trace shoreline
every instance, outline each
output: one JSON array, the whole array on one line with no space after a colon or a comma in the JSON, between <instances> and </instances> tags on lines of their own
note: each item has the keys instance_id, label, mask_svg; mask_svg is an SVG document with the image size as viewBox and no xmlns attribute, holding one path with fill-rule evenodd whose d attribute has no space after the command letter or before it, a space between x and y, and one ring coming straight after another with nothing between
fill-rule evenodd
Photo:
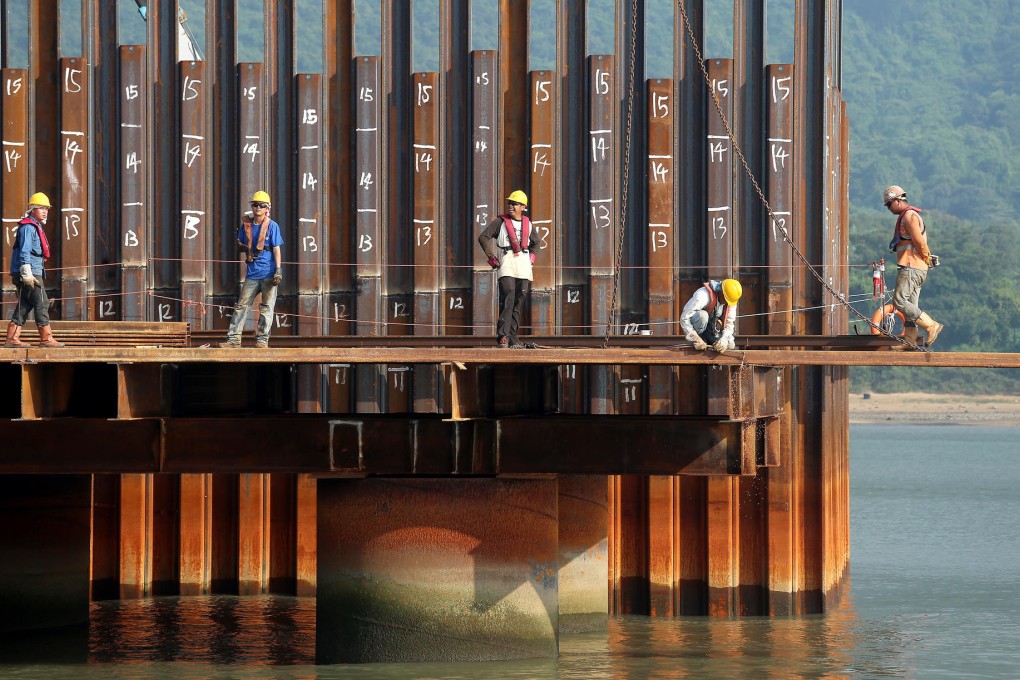
<instances>
[{"instance_id":1,"label":"shoreline","mask_svg":"<svg viewBox=\"0 0 1020 680\"><path fill-rule=\"evenodd\" d=\"M934 424L979 425L1020 427L1020 396L1008 394L988 395L934 394L916 392L902 393L857 393L850 393L849 406L850 424Z\"/></svg>"}]
</instances>

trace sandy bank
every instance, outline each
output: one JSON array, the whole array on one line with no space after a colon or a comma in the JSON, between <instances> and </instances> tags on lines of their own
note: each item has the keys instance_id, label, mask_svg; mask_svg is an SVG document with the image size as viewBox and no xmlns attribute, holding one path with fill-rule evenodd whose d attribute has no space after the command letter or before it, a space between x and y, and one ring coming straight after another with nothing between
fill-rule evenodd
<instances>
[{"instance_id":1,"label":"sandy bank","mask_svg":"<svg viewBox=\"0 0 1020 680\"><path fill-rule=\"evenodd\" d=\"M872 423L965 424L1007 426L1020 426L1020 395L969 395L906 393L885 394L868 393L868 399L862 393L850 393L850 422L857 424Z\"/></svg>"}]
</instances>

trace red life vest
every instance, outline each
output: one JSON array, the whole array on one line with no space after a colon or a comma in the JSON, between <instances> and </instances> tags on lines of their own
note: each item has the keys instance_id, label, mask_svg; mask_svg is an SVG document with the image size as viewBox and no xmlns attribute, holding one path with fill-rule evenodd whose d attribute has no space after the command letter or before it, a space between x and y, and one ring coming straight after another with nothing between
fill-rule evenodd
<instances>
[{"instance_id":1,"label":"red life vest","mask_svg":"<svg viewBox=\"0 0 1020 680\"><path fill-rule=\"evenodd\" d=\"M909 204L899 215L894 230L894 234L892 239L889 244L889 248L890 252L895 253L899 252L900 250L913 249L912 242L901 248L900 245L901 241L912 241L912 238L907 233L906 235L901 232L901 226L907 212L911 210L916 211L920 217L921 209ZM922 227L921 234L926 234L926 228L922 218Z\"/></svg>"},{"instance_id":2,"label":"red life vest","mask_svg":"<svg viewBox=\"0 0 1020 680\"><path fill-rule=\"evenodd\" d=\"M47 238L42 226L34 219L32 217L26 216L19 221L19 225L25 225L30 224L34 226L37 232L40 242L42 250L42 253L34 254L37 256L41 255L45 261L50 258L51 253Z\"/></svg>"},{"instance_id":3,"label":"red life vest","mask_svg":"<svg viewBox=\"0 0 1020 680\"><path fill-rule=\"evenodd\" d=\"M523 250L527 250L527 244L523 249L521 243L530 244L530 219L526 216L522 216L522 235L520 241L518 241L512 220L508 215L500 215L504 223L511 246L511 250L517 255Z\"/></svg>"},{"instance_id":4,"label":"red life vest","mask_svg":"<svg viewBox=\"0 0 1020 680\"><path fill-rule=\"evenodd\" d=\"M726 320L731 308L724 300L723 311L719 316L714 315L718 305L718 293L715 291L710 282L705 282L703 285L709 295L709 325L715 320L720 322L721 327L725 327Z\"/></svg>"}]
</instances>

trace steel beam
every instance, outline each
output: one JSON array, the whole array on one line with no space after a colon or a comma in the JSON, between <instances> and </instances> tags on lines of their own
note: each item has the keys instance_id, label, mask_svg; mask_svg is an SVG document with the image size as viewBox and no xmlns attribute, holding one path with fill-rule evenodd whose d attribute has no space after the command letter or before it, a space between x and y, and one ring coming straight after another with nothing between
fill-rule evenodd
<instances>
[{"instance_id":1,"label":"steel beam","mask_svg":"<svg viewBox=\"0 0 1020 680\"><path fill-rule=\"evenodd\" d=\"M114 318L126 321L144 321L150 300L146 294L149 265L151 234L146 221L147 188L152 177L148 140L149 132L146 128L148 97L142 95L147 92L145 47L124 45L120 49L120 154L124 167L120 177L120 247L121 289L122 297L114 296L107 300L99 299L96 319L105 320L110 312Z\"/></svg>"},{"instance_id":2,"label":"steel beam","mask_svg":"<svg viewBox=\"0 0 1020 680\"><path fill-rule=\"evenodd\" d=\"M0 432L8 442L32 442L32 447L11 446L32 454L13 452L0 463L2 473L176 473L180 474L305 472L321 475L359 476L372 475L625 474L753 475L757 456L753 421L741 422L718 418L622 416L542 416L450 421L436 417L352 416L340 418L321 416L263 416L258 419L265 427L261 436L236 449L222 444L221 432L243 429L250 420L238 417L178 418L150 418L106 420L79 419L0 421ZM571 449L563 449L561 441L575 442ZM523 430L532 433L524 440L516 434Z\"/></svg>"},{"instance_id":3,"label":"steel beam","mask_svg":"<svg viewBox=\"0 0 1020 680\"><path fill-rule=\"evenodd\" d=\"M497 79L498 71L498 60L496 51L473 51L472 56L472 146L471 166L472 174L471 187L473 226L469 246L474 254L472 258L472 333L488 335L495 326L498 313L498 290L495 271L488 265L486 256L476 242L477 237L502 211L502 198L497 181L500 173L498 147L500 119L496 110L499 94Z\"/></svg>"},{"instance_id":4,"label":"steel beam","mask_svg":"<svg viewBox=\"0 0 1020 680\"><path fill-rule=\"evenodd\" d=\"M206 62L196 61L180 62L179 78L181 83L180 110L181 137L179 143L178 170L181 184L179 226L181 262L181 310L180 319L189 323L195 328L204 327L212 315L205 314L206 282L206 245L211 225L208 218L209 194L209 174L207 170L207 157L210 153L205 114L209 88L205 71Z\"/></svg>"},{"instance_id":5,"label":"steel beam","mask_svg":"<svg viewBox=\"0 0 1020 680\"><path fill-rule=\"evenodd\" d=\"M441 331L444 310L441 306L442 265L448 248L450 226L438 219L441 199L442 171L446 166L445 151L439 144L442 117L444 113L440 104L440 79L438 73L413 73L413 152L412 197L413 245L412 249L414 294L413 335L438 335ZM419 412L435 412L439 398L438 374L433 366L415 366L414 371L414 396L415 410Z\"/></svg>"},{"instance_id":6,"label":"steel beam","mask_svg":"<svg viewBox=\"0 0 1020 680\"><path fill-rule=\"evenodd\" d=\"M150 150L147 156L155 162L165 163L170 159L177 158L180 124L179 98L181 93L177 50L179 5L178 0L162 0L148 3L146 16L147 30L146 54L148 59L147 82L150 88L150 105L147 110L146 130L152 131L149 137ZM179 223L179 178L175 164L163 168L158 185L150 183L148 187L147 216L146 223L152 226L152 287L159 291L153 311L156 320L179 320L179 306L171 299L178 297L180 288L179 243L176 230L170 227Z\"/></svg>"},{"instance_id":7,"label":"steel beam","mask_svg":"<svg viewBox=\"0 0 1020 680\"><path fill-rule=\"evenodd\" d=\"M58 31L53 29L57 23L54 19L59 16L59 0L29 0L29 74L25 84L30 84L29 120L30 128L28 138L34 143L26 148L26 159L30 168L30 182L33 191L42 191L52 198L59 194L61 173L60 136L60 109L54 104L61 95L61 71L59 63ZM51 266L59 267L59 260L51 261Z\"/></svg>"},{"instance_id":8,"label":"steel beam","mask_svg":"<svg viewBox=\"0 0 1020 680\"><path fill-rule=\"evenodd\" d=\"M619 217L617 240L620 246L616 314L611 323L622 324L646 320L646 272L639 266L644 263L645 241L642 226L646 223L645 200L647 179L642 172L647 139L641 128L646 116L646 99L641 95L645 82L644 67L646 14L644 2L616 2L615 96L617 112L616 116L617 182L617 213ZM629 159L626 153L628 139L630 147Z\"/></svg>"},{"instance_id":9,"label":"steel beam","mask_svg":"<svg viewBox=\"0 0 1020 680\"><path fill-rule=\"evenodd\" d=\"M736 245L737 259L744 292L741 302L742 313L764 311L764 301L759 297L764 290L765 272L759 266L764 264L763 249L767 230L763 226L767 215L759 197L755 191L751 179L762 183L763 117L763 72L766 54L766 0L737 0L734 4L733 86L735 103L732 127L751 174L749 178L741 164L737 163L734 168L732 222L738 238ZM750 325L753 319L745 319L744 327ZM745 327L744 332L752 330Z\"/></svg>"},{"instance_id":10,"label":"steel beam","mask_svg":"<svg viewBox=\"0 0 1020 680\"><path fill-rule=\"evenodd\" d=\"M557 0L556 45L556 66L558 110L570 115L558 115L555 120L558 153L557 198L554 208L553 223L557 225L582 225L587 221L586 150L588 146L588 89L586 36L588 11L587 0ZM559 256L555 261L561 265L559 277L564 286L561 314L562 333L580 333L585 330L584 305L570 301L581 297L588 284L587 273L589 230L578 228L561 230L557 237ZM553 253L543 254L543 264L554 262Z\"/></svg>"},{"instance_id":11,"label":"steel beam","mask_svg":"<svg viewBox=\"0 0 1020 680\"><path fill-rule=\"evenodd\" d=\"M0 126L0 171L0 199L0 225L3 231L3 239L0 245L0 267L5 274L10 270L11 256L19 221L24 214L29 196L29 156L30 152L28 118L30 89L28 80L29 72L23 69L5 69L0 72L0 111L3 117ZM2 283L4 294L4 302L13 301L14 286L9 277L4 276Z\"/></svg>"},{"instance_id":12,"label":"steel beam","mask_svg":"<svg viewBox=\"0 0 1020 680\"><path fill-rule=\"evenodd\" d=\"M63 173L60 200L60 262L61 272L60 319L87 319L88 251L90 227L91 223L88 204L90 168L88 163L91 141L88 135L89 123L90 70L82 58L61 58L62 85L61 96L61 153Z\"/></svg>"},{"instance_id":13,"label":"steel beam","mask_svg":"<svg viewBox=\"0 0 1020 680\"><path fill-rule=\"evenodd\" d=\"M498 183L501 194L526 185L529 175L528 130L529 102L533 101L528 59L519 57L523 51L521 47L529 43L530 0L499 0L499 78L500 98L498 111L501 117L499 124L499 153L501 160Z\"/></svg>"},{"instance_id":14,"label":"steel beam","mask_svg":"<svg viewBox=\"0 0 1020 680\"><path fill-rule=\"evenodd\" d=\"M91 99L89 106L89 173L91 177L89 202L88 286L89 292L117 293L119 268L103 264L116 262L120 259L119 234L116 217L120 212L119 202L121 177L119 151L120 130L118 126L118 71L120 64L118 45L118 11L112 11L108 3L95 0L90 0L83 5L84 20L82 42L90 71ZM99 302L93 298L89 317L95 318Z\"/></svg>"},{"instance_id":15,"label":"steel beam","mask_svg":"<svg viewBox=\"0 0 1020 680\"><path fill-rule=\"evenodd\" d=\"M215 304L216 296L232 297L237 287L235 235L238 208L246 203L249 196L242 196L244 187L239 183L239 169L242 155L237 152L243 145L238 118L241 92L237 88L238 74L237 35L237 2L220 3L206 3L206 75L212 96L206 109L208 123L206 127L215 161L211 163L208 172L211 189L207 207L207 223L206 304ZM215 328L222 328L219 313L212 313L208 322Z\"/></svg>"},{"instance_id":16,"label":"steel beam","mask_svg":"<svg viewBox=\"0 0 1020 680\"><path fill-rule=\"evenodd\" d=\"M793 276L792 267L793 253L788 239L792 237L792 205L794 188L793 135L794 98L793 93L793 67L788 64L771 64L766 69L767 126L766 165L765 173L767 198L774 217L769 217L769 232L766 237L768 272L766 279L768 298L768 333L776 335L790 335L792 327L793 303L792 290Z\"/></svg>"},{"instance_id":17,"label":"steel beam","mask_svg":"<svg viewBox=\"0 0 1020 680\"><path fill-rule=\"evenodd\" d=\"M738 366L744 364L763 366L881 366L999 368L1020 368L1020 353L906 352L783 350L747 350L720 355L695 351L687 346L670 349L537 349L520 356L517 352L495 353L488 347L481 349L462 349L338 348L295 349L273 348L268 352L249 348L234 349L204 348L132 348L114 347L90 349L71 346L60 350L40 348L20 349L0 348L0 361L30 361L42 363L110 362L151 363L227 363L288 364L323 363L375 364L398 363L403 365L453 362L484 365L546 365L555 366L578 365L667 365Z\"/></svg>"},{"instance_id":18,"label":"steel beam","mask_svg":"<svg viewBox=\"0 0 1020 680\"><path fill-rule=\"evenodd\" d=\"M321 299L322 283L326 278L323 269L323 244L326 238L321 218L323 201L322 126L324 115L322 108L321 76L317 74L296 75L296 101L299 112L296 119L297 165L294 181L296 201L296 238L289 249L297 263L296 290L301 301L297 326L300 335L315 335L324 329Z\"/></svg>"},{"instance_id":19,"label":"steel beam","mask_svg":"<svg viewBox=\"0 0 1020 680\"><path fill-rule=\"evenodd\" d=\"M325 124L326 130L323 153L326 163L325 181L326 225L341 225L339 229L324 235L326 241L322 246L326 262L333 264L326 271L327 281L325 287L332 293L349 293L354 290L352 246L355 238L353 193L356 185L353 162L356 135L354 120L355 99L354 20L354 0L338 0L324 3L324 50Z\"/></svg>"},{"instance_id":20,"label":"steel beam","mask_svg":"<svg viewBox=\"0 0 1020 680\"><path fill-rule=\"evenodd\" d=\"M531 286L530 307L531 332L552 332L557 326L557 299L560 255L559 237L562 230L554 223L556 178L559 168L558 148L555 132L557 94L555 73L539 69L530 73L531 92L530 181L528 214L535 234L541 241ZM505 196L515 189L523 188L524 184L504 185L504 192L500 199L501 209L505 204Z\"/></svg>"}]
</instances>

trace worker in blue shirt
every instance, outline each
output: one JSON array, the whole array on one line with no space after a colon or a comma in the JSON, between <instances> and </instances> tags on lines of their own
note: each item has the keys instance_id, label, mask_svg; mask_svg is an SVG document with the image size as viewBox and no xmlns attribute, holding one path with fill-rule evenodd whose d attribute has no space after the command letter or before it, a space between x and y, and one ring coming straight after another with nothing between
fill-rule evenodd
<instances>
[{"instance_id":1,"label":"worker in blue shirt","mask_svg":"<svg viewBox=\"0 0 1020 680\"><path fill-rule=\"evenodd\" d=\"M31 195L25 216L19 221L12 252L10 273L16 288L17 302L6 335L5 347L29 347L27 343L22 342L19 338L29 313L34 312L40 340L38 347L56 348L65 346L54 339L48 314L49 302L44 285L44 261L50 257L50 248L43 226L52 207L48 198L44 193L39 192Z\"/></svg>"},{"instance_id":2,"label":"worker in blue shirt","mask_svg":"<svg viewBox=\"0 0 1020 680\"><path fill-rule=\"evenodd\" d=\"M268 348L278 288L282 280L281 257L281 246L283 242L279 225L268 216L272 201L266 191L256 191L251 200L251 214L244 217L238 231L237 240L240 251L245 254L246 275L241 287L241 292L227 334L227 340L219 345L224 348L240 348L241 336L249 311L257 295L261 295L260 314L256 330L256 348Z\"/></svg>"}]
</instances>

